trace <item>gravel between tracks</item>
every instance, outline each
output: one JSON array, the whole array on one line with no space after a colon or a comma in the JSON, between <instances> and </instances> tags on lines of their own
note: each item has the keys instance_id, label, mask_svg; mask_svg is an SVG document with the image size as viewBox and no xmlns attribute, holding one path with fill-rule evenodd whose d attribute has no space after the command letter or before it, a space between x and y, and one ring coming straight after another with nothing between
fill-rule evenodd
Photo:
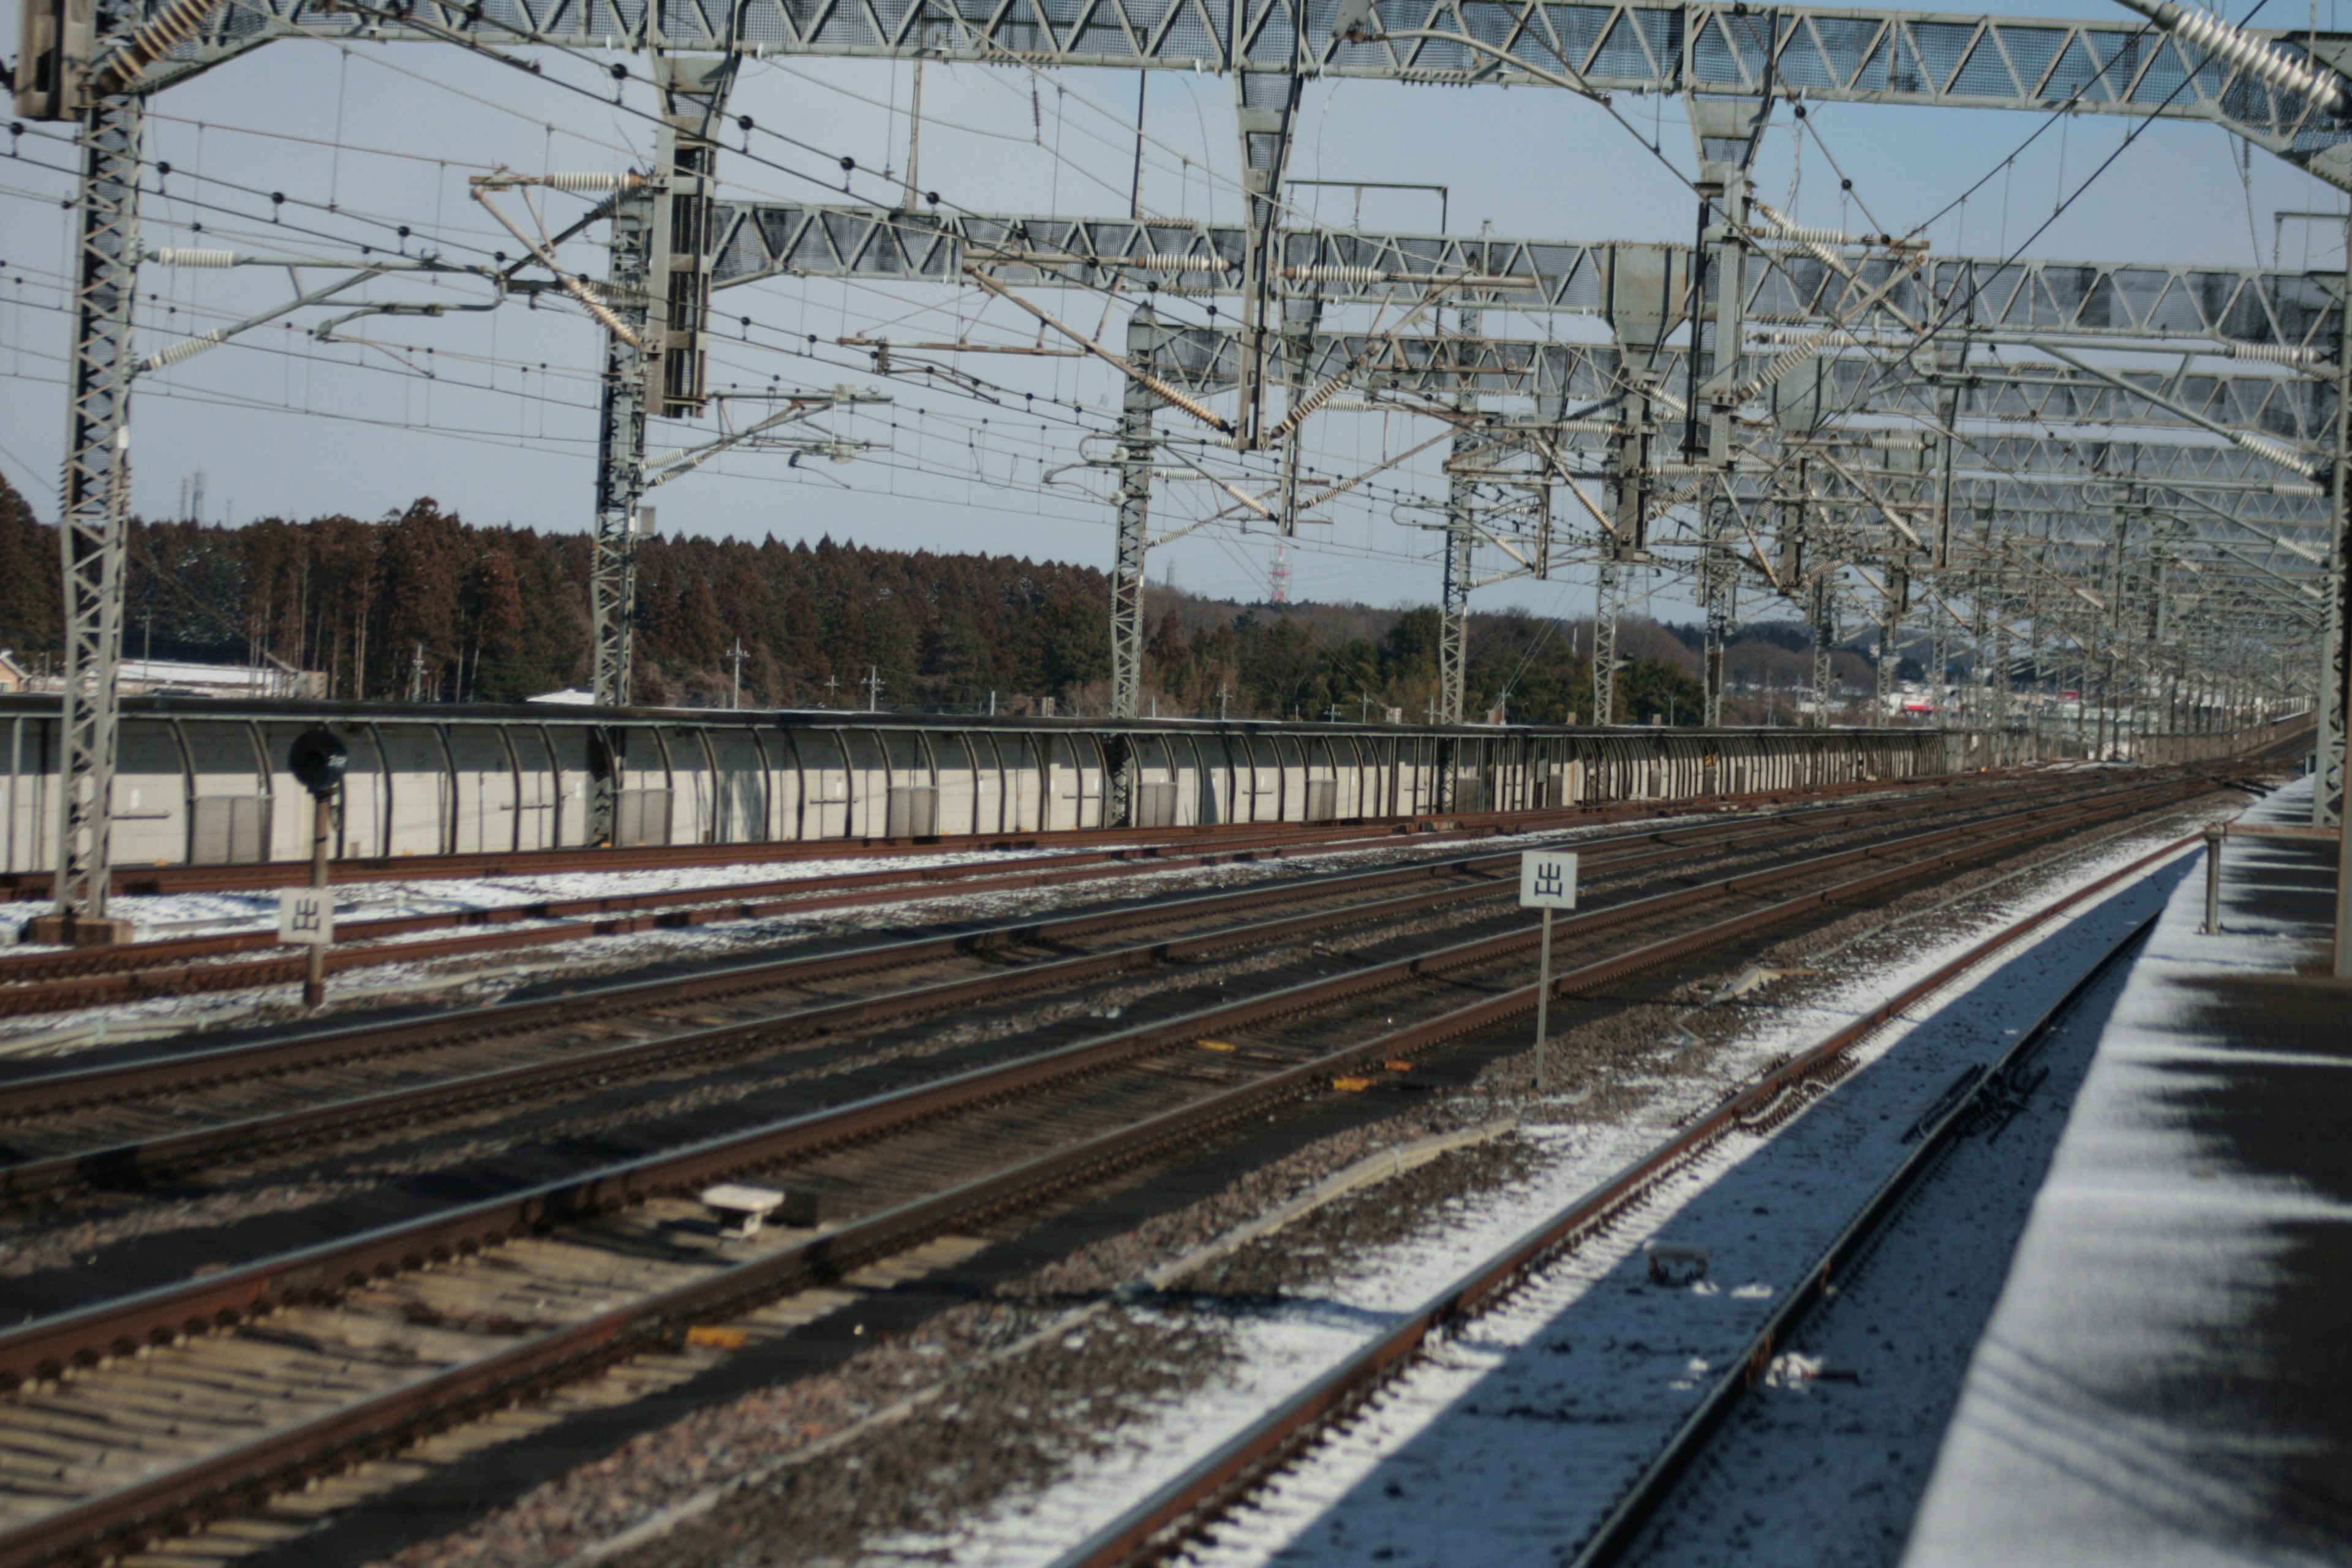
<instances>
[{"instance_id":1,"label":"gravel between tracks","mask_svg":"<svg viewBox=\"0 0 2352 1568\"><path fill-rule=\"evenodd\" d=\"M1118 1421L1155 1410L1161 1418L1189 1391L1232 1373L1233 1343L1220 1326L1269 1298L1313 1293L1376 1249L1453 1240L1484 1200L1524 1184L1537 1167L1567 1160L1591 1165L1639 1146L1676 1105L1703 1105L1790 1037L1811 1037L1838 990L1851 992L1893 949L1916 964L1924 947L1949 951L2088 861L2121 861L2128 851L2234 809L2234 804L2200 803L2105 844L2057 848L2032 858L2038 872L1984 893L1979 909L1958 908L1844 952L1831 973L1790 975L1710 1008L1695 1004L1741 977L1724 974L1666 1003L1637 1006L1583 1025L1555 1046L1572 1069L1524 1136L1466 1151L1313 1212L1273 1237L1239 1249L1181 1284L1194 1308L1171 1312L1148 1299L1099 1309L1078 1346L1055 1342L1010 1361L983 1356L1274 1206L1369 1152L1520 1108L1530 1068L1525 1056L1496 1062L1475 1089L1318 1143L1236 1180L1215 1197L1066 1258L988 1300L951 1310L824 1376L766 1390L637 1438L607 1461L550 1482L475 1527L385 1560L402 1568L534 1568L561 1563L718 1475L802 1450L957 1366L968 1367L929 1416L829 1451L809 1477L766 1488L609 1561L621 1566L967 1561L957 1530L978 1515L997 1519L997 1547L1022 1534L1017 1520L1076 1472L1112 1466L1150 1421L1121 1430ZM1928 908L2006 874L1996 870L1951 879L1889 906L1777 945L1767 965L1798 968L1856 931L1880 930L1907 908Z\"/></svg>"},{"instance_id":2,"label":"gravel between tracks","mask_svg":"<svg viewBox=\"0 0 2352 1568\"><path fill-rule=\"evenodd\" d=\"M1132 873L1039 888L976 894L946 888L882 903L609 936L590 936L520 950L402 962L393 951L404 942L438 940L453 933L432 931L385 943L386 962L329 975L327 1006L329 1013L429 996L451 1006L481 1006L501 1002L523 988L555 983L622 978L653 965L755 957L791 942L898 932L919 925L1014 920L1094 903L1232 888L1331 871L1362 869L1468 853L1500 853L1539 843L1570 843L1660 827L1699 826L1730 814L1696 812L1431 845L1405 839L1202 868L1139 868ZM99 1043L161 1033L248 1026L299 1017L298 989L283 985L159 997L0 1020L0 1056L54 1058ZM626 878L643 873L614 872L570 876ZM1855 796L1835 805L1863 805L1876 796ZM533 922L517 921L502 930L527 930Z\"/></svg>"},{"instance_id":3,"label":"gravel between tracks","mask_svg":"<svg viewBox=\"0 0 2352 1568\"><path fill-rule=\"evenodd\" d=\"M102 1248L351 1197L375 1186L412 1181L471 1162L493 1161L517 1146L593 1148L602 1138L663 1118L726 1113L730 1103L780 1083L807 1084L891 1062L915 1061L1009 1041L1088 1020L1117 1021L1133 1009L1254 974L1315 963L1328 939L1312 937L1176 967L1142 970L1087 983L1076 992L1015 996L945 1019L924 1017L843 1042L813 1039L804 1063L789 1046L781 1057L653 1071L572 1104L494 1105L436 1119L426 1131L398 1125L336 1142L330 1152L299 1152L207 1170L197 1190L117 1194L0 1216L0 1279L95 1262ZM1339 933L1337 940L1456 941L1517 915L1507 904L1483 903L1445 908ZM1699 850L1692 859L1615 872L1597 868L1591 888L1637 889L1678 879L1725 875L1788 855L1786 846L1762 849ZM1807 845L1809 853L1868 836L1877 826L1864 823Z\"/></svg>"}]
</instances>

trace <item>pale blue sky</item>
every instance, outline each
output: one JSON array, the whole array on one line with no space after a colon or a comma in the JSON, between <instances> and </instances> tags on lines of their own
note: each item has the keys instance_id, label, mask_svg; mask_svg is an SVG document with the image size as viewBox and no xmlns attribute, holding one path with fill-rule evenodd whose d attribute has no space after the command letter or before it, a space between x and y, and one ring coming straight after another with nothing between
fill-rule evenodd
<instances>
[{"instance_id":1,"label":"pale blue sky","mask_svg":"<svg viewBox=\"0 0 2352 1568\"><path fill-rule=\"evenodd\" d=\"M177 511L184 477L205 471L207 516L380 514L427 492L471 520L576 531L589 520L597 330L577 311L512 305L492 314L375 318L352 326L372 346L324 346L275 326L152 378L134 410L135 508L154 516ZM433 44L352 48L280 42L158 98L150 155L173 163L169 197L148 203L149 245L278 243L341 257L405 225L447 248L513 249L513 241L467 199L464 177L485 167L611 169L650 146L645 121L614 110L594 62L549 58L543 80ZM778 455L732 456L656 493L664 531L1013 552L1108 565L1109 510L1069 482L1039 490L1042 471L1076 457L1075 419L1099 429L1117 387L1093 362L992 357L966 362L994 382L1065 404L1040 417L898 382L893 405L834 423L842 435L888 441L892 453L790 469ZM1549 89L1440 89L1325 79L1307 87L1295 175L1446 184L1454 229L1541 237L1688 239L1689 194L1598 109ZM1030 73L933 65L926 69L922 184L973 211L1124 213L1137 87L1132 72ZM2257 151L2247 184L2235 141L2215 126L2151 126L2031 253L2072 258L2268 262L2276 210L2342 207L2339 194ZM0 468L50 516L60 448L69 148L35 126L0 176ZM721 156L732 195L809 199L854 156L859 200L885 195L875 169L904 163L910 67L802 58L748 67L733 106L759 126L752 159ZM978 301L782 280L720 295L721 318L754 317L753 343L720 344L713 384L878 385L835 337L880 331L898 341L946 337ZM1876 228L1908 229L2007 157L2042 117L1822 104L1811 112ZM1433 540L1399 497L1441 495L1433 450L1294 545L1294 596L1398 603L1434 596ZM1219 78L1152 75L1145 205L1159 214L1234 216L1231 86ZM2049 133L1930 237L1936 252L1985 254L2019 243L2134 127L2127 120L2084 115ZM1157 552L1152 570L1203 593L1262 596L1271 540L1208 529ZM150 269L147 286L183 309L151 345L283 297L285 274ZM1428 421L1340 415L1319 422L1317 462L1332 471L1435 434ZM1807 145L1796 174L1800 216L1859 228L1818 145ZM1478 604L1582 613L1591 589L1571 579L1485 589ZM1677 100L1622 99L1620 106L1685 170L1693 163ZM1371 194L1361 209L1365 226L1435 228L1433 197ZM1777 205L1792 183L1786 112L1767 138L1758 184ZM2341 264L2334 237L2305 225L2287 229L2288 264ZM1214 509L1205 485L1170 486L1159 506L1172 523ZM1097 299L1045 296L1085 331L1117 325ZM354 298L457 300L459 292L399 282ZM268 225L269 192L284 192L286 223L323 231L309 239ZM1325 191L1320 217L1347 226L1353 198ZM2108 6L2046 4L2016 12L2105 16ZM656 449L694 438L690 427L656 426ZM579 198L548 198L551 222L577 216ZM568 259L601 274L598 249L582 244ZM2263 12L2265 23L2307 24L2301 8ZM15 37L14 4L0 6L0 37Z\"/></svg>"}]
</instances>

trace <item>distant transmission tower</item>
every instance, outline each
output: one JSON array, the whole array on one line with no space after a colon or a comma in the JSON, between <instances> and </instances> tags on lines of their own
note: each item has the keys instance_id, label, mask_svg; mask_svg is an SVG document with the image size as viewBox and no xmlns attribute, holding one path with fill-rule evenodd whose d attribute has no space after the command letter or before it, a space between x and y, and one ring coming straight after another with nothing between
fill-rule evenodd
<instances>
[{"instance_id":1,"label":"distant transmission tower","mask_svg":"<svg viewBox=\"0 0 2352 1568\"><path fill-rule=\"evenodd\" d=\"M1275 561L1270 572L1270 603L1276 605L1288 604L1291 577L1291 568L1286 557L1286 545L1278 542Z\"/></svg>"}]
</instances>

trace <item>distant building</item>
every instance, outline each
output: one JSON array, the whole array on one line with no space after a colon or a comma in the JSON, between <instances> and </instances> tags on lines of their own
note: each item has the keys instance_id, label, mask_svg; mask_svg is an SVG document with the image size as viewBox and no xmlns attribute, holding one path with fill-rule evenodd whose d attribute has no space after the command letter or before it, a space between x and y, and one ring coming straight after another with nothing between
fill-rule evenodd
<instances>
[{"instance_id":1,"label":"distant building","mask_svg":"<svg viewBox=\"0 0 2352 1568\"><path fill-rule=\"evenodd\" d=\"M323 672L170 660L125 658L119 667L118 690L121 695L188 696L240 700L270 699L322 699L328 694ZM0 689L61 690L60 676L28 677L2 653L16 684L0 676Z\"/></svg>"},{"instance_id":2,"label":"distant building","mask_svg":"<svg viewBox=\"0 0 2352 1568\"><path fill-rule=\"evenodd\" d=\"M0 649L0 692L16 692L27 689L33 677L18 663L12 650Z\"/></svg>"},{"instance_id":3,"label":"distant building","mask_svg":"<svg viewBox=\"0 0 2352 1568\"><path fill-rule=\"evenodd\" d=\"M595 700L593 691L585 689L569 688L562 689L534 695L527 699L529 702L558 705L593 706Z\"/></svg>"}]
</instances>

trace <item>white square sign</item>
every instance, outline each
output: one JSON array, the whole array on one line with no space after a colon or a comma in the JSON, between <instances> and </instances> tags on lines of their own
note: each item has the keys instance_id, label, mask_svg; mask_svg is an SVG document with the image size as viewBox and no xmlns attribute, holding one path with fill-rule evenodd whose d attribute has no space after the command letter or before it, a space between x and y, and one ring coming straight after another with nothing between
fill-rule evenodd
<instances>
[{"instance_id":1,"label":"white square sign","mask_svg":"<svg viewBox=\"0 0 2352 1568\"><path fill-rule=\"evenodd\" d=\"M281 891L278 931L281 942L295 944L331 944L333 940L333 905L331 889L304 888Z\"/></svg>"},{"instance_id":2,"label":"white square sign","mask_svg":"<svg viewBox=\"0 0 2352 1568\"><path fill-rule=\"evenodd\" d=\"M1529 850L1523 853L1518 901L1522 907L1572 910L1576 908L1578 858L1574 852L1552 850Z\"/></svg>"}]
</instances>

